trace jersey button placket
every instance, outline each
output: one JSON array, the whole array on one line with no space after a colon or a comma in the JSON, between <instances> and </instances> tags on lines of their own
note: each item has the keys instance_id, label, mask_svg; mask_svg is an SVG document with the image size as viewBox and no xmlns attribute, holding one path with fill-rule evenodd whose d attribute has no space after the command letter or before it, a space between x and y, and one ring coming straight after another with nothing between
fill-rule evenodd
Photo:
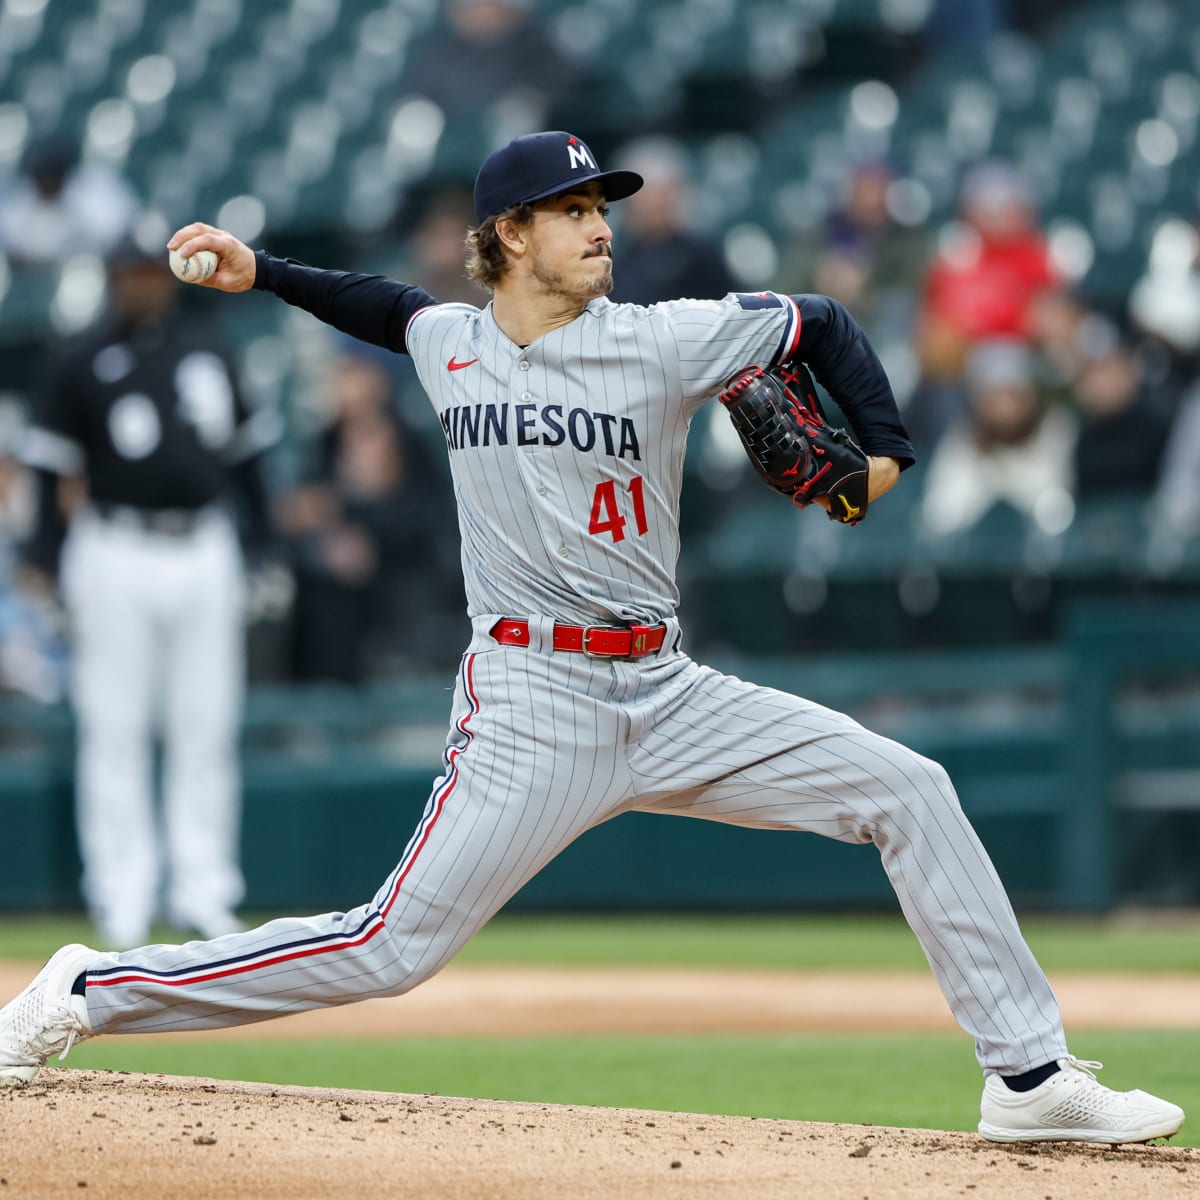
<instances>
[{"instance_id":1,"label":"jersey button placket","mask_svg":"<svg viewBox=\"0 0 1200 1200\"><path fill-rule=\"evenodd\" d=\"M519 455L517 460L520 471L532 493L541 501L545 501L549 494L549 488L540 479L541 469L537 455ZM523 374L514 383L514 391L520 404L532 404L537 402L533 393L529 388L529 379L527 374ZM548 500L545 506L537 506L536 510L538 523L548 530L547 519L557 525L553 507ZM561 544L553 551L561 558L569 558L571 551L567 545ZM525 359L519 359L515 365L521 373L527 373L530 369L530 363Z\"/></svg>"}]
</instances>

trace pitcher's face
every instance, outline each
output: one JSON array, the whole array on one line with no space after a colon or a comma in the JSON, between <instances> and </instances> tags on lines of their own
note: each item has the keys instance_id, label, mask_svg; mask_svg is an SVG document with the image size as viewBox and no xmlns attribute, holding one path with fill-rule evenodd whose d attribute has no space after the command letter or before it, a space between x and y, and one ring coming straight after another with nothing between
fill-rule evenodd
<instances>
[{"instance_id":1,"label":"pitcher's face","mask_svg":"<svg viewBox=\"0 0 1200 1200\"><path fill-rule=\"evenodd\" d=\"M584 303L595 297L607 294L612 288L611 230L606 219L608 208L600 185L590 184L536 203L530 235L530 266L532 276L544 289Z\"/></svg>"}]
</instances>

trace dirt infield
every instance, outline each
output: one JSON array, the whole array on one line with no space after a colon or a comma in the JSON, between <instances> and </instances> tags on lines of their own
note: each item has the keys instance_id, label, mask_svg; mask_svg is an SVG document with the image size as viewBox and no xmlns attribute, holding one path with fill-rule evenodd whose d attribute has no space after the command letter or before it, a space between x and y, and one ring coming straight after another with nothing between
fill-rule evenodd
<instances>
[{"instance_id":1,"label":"dirt infield","mask_svg":"<svg viewBox=\"0 0 1200 1200\"><path fill-rule=\"evenodd\" d=\"M1150 1196L1164 1200L1200 1195L1200 1150L1165 1147L999 1147L970 1134L235 1083L94 1071L47 1069L28 1090L0 1092L0 1198L74 1195L139 1200L164 1197L419 1197L423 1200L659 1200L769 1200L809 1195L827 1200L926 1200L961 1196L1072 1200ZM279 1038L690 1032L934 1031L954 1028L932 979L922 974L617 968L506 968L456 965L408 996L289 1017L239 1030L178 1036ZM1194 1027L1200 1020L1200 979L1194 976L1067 975L1053 980L1071 1027ZM0 967L0 999L16 994L38 967L34 963Z\"/></svg>"},{"instance_id":2,"label":"dirt infield","mask_svg":"<svg viewBox=\"0 0 1200 1200\"><path fill-rule=\"evenodd\" d=\"M1165 1147L994 1146L970 1134L315 1089L85 1071L47 1070L28 1090L0 1095L0 1192L4 1197L79 1196L117 1200L205 1197L289 1198L366 1197L431 1200L609 1200L773 1200L808 1196L831 1200L929 1200L961 1196L1082 1200L1152 1196L1159 1200L1193 1197L1200 1192L1200 1150Z\"/></svg>"}]
</instances>

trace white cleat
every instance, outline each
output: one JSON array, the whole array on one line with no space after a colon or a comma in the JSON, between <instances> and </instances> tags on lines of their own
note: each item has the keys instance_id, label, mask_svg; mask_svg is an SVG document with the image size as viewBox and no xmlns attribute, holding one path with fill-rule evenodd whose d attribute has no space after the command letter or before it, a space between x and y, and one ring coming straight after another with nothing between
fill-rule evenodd
<instances>
[{"instance_id":1,"label":"white cleat","mask_svg":"<svg viewBox=\"0 0 1200 1200\"><path fill-rule=\"evenodd\" d=\"M1112 1144L1141 1143L1157 1138L1170 1137L1179 1131L1184 1119L1184 1111L1176 1105L1139 1090L1119 1092L1099 1084L1094 1074L1103 1064L1068 1057L1058 1060L1060 1071L1026 1093L1011 1090L997 1074L986 1077L981 1104L980 1135L994 1142L1071 1141Z\"/></svg>"},{"instance_id":2,"label":"white cleat","mask_svg":"<svg viewBox=\"0 0 1200 1200\"><path fill-rule=\"evenodd\" d=\"M100 956L93 949L73 943L57 951L28 986L0 1011L0 1087L23 1087L31 1081L50 1056L56 1054L65 1059L71 1047L92 1034L86 1018L86 1002L84 997L72 994L71 988L79 975Z\"/></svg>"}]
</instances>

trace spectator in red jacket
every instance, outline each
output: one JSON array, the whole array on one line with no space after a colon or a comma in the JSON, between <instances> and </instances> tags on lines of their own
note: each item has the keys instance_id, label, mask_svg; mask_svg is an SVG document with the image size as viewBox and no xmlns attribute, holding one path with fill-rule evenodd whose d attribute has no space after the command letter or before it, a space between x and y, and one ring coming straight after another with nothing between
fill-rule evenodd
<instances>
[{"instance_id":1,"label":"spectator in red jacket","mask_svg":"<svg viewBox=\"0 0 1200 1200\"><path fill-rule=\"evenodd\" d=\"M1037 219L1030 189L1013 167L1000 161L989 161L974 168L965 178L960 195L960 222L948 230L927 270L923 283L917 335L923 381L923 421L918 421L926 440L935 440L962 405L961 381L964 358L973 344L996 339L1030 339L1032 308L1039 297L1062 286Z\"/></svg>"}]
</instances>

